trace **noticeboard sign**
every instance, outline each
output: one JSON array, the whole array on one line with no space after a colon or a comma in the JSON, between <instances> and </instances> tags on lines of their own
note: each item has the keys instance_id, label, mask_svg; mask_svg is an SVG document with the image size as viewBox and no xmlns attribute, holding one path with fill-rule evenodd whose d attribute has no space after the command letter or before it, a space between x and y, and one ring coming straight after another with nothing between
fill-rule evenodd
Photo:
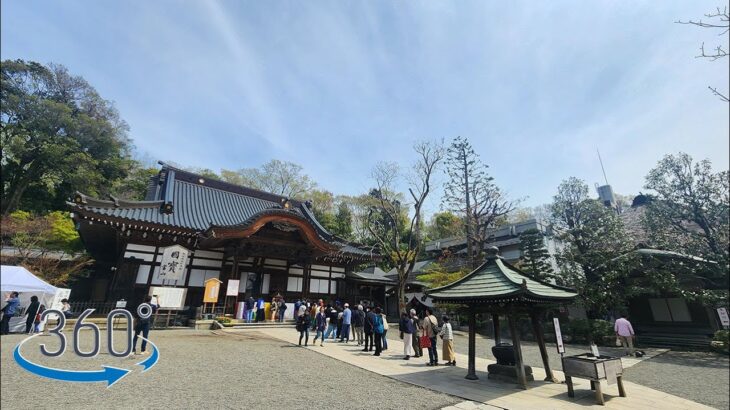
<instances>
[{"instance_id":1,"label":"noticeboard sign","mask_svg":"<svg viewBox=\"0 0 730 410\"><path fill-rule=\"evenodd\" d=\"M555 334L557 345L557 350L559 354L564 354L565 352L565 348L563 343L562 332L561 333L560 323L558 318L553 318Z\"/></svg>"},{"instance_id":2,"label":"noticeboard sign","mask_svg":"<svg viewBox=\"0 0 730 410\"><path fill-rule=\"evenodd\" d=\"M220 285L221 281L216 278L209 278L205 283L205 290L203 302L206 303L216 303L218 300L218 296L220 289Z\"/></svg>"},{"instance_id":3,"label":"noticeboard sign","mask_svg":"<svg viewBox=\"0 0 730 410\"><path fill-rule=\"evenodd\" d=\"M153 297L153 303L159 303L159 308L169 310L180 310L184 309L187 292L187 288L151 286L149 290L149 295Z\"/></svg>"},{"instance_id":4,"label":"noticeboard sign","mask_svg":"<svg viewBox=\"0 0 730 410\"><path fill-rule=\"evenodd\" d=\"M187 249L179 245L176 245L165 248L163 252L159 273L159 278L163 280L182 280L184 277L184 271L187 264L189 253Z\"/></svg>"},{"instance_id":5,"label":"noticeboard sign","mask_svg":"<svg viewBox=\"0 0 730 410\"><path fill-rule=\"evenodd\" d=\"M237 296L239 292L239 290L240 280L236 279L229 279L228 282L226 292L226 296Z\"/></svg>"}]
</instances>

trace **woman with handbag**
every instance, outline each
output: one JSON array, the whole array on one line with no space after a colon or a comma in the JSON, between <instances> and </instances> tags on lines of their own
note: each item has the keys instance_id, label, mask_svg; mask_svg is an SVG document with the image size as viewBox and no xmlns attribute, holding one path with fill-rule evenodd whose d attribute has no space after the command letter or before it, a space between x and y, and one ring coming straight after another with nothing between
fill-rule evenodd
<instances>
[{"instance_id":1,"label":"woman with handbag","mask_svg":"<svg viewBox=\"0 0 730 410\"><path fill-rule=\"evenodd\" d=\"M423 342L420 346L428 348L429 360L428 366L438 366L438 356L436 342L436 337L438 333L438 322L435 316L433 316L431 308L425 309L424 318L421 325L422 329L422 337ZM429 341L423 340L423 339L427 339Z\"/></svg>"},{"instance_id":2,"label":"woman with handbag","mask_svg":"<svg viewBox=\"0 0 730 410\"><path fill-rule=\"evenodd\" d=\"M447 361L446 365L456 366L455 354L453 347L453 340L454 340L452 327L448 316L442 316L443 325L439 334L442 340L442 355L444 360Z\"/></svg>"}]
</instances>

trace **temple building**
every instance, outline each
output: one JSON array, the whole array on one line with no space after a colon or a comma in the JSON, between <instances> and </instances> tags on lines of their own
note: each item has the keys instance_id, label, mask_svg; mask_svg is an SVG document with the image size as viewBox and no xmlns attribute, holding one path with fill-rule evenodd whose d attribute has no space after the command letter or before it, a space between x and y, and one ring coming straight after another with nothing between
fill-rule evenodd
<instances>
[{"instance_id":1,"label":"temple building","mask_svg":"<svg viewBox=\"0 0 730 410\"><path fill-rule=\"evenodd\" d=\"M185 289L184 304L188 307L200 306L203 301L204 283L212 277L220 280L218 303L224 304L229 279L239 280L238 301L251 296L268 300L279 293L289 302L298 298L323 299L327 301L346 300L346 296L360 295L364 279L352 274L355 267L379 258L370 250L329 233L315 218L308 203L212 179L163 164L161 170L150 180L145 201L130 201L114 198L103 200L77 193L69 205L75 223L85 247L95 260L95 268L91 276L74 288L73 299L103 302L113 302L123 299L134 305L141 302L152 286ZM189 252L182 277L175 280L166 279L160 265L165 248L179 245Z\"/></svg>"}]
</instances>

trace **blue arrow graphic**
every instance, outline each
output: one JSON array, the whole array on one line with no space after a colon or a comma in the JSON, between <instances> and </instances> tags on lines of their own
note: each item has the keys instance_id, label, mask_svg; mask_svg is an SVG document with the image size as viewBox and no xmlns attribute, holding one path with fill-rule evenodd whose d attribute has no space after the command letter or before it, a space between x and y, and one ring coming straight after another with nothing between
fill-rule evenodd
<instances>
[{"instance_id":1,"label":"blue arrow graphic","mask_svg":"<svg viewBox=\"0 0 730 410\"><path fill-rule=\"evenodd\" d=\"M152 346L152 352L150 356L146 359L136 364L145 367L142 371L143 373L150 369L150 368L156 364L159 359L159 355L158 350L156 345L148 339L141 336L139 337L144 340Z\"/></svg>"},{"instance_id":2,"label":"blue arrow graphic","mask_svg":"<svg viewBox=\"0 0 730 410\"><path fill-rule=\"evenodd\" d=\"M108 383L107 388L111 387L115 383L132 371L110 366L102 366L105 370L93 371L74 371L58 369L47 367L33 363L24 358L20 352L20 348L24 343L39 335L37 334L24 340L15 347L13 357L20 367L34 374L44 377L57 380L75 382L100 382L105 381Z\"/></svg>"}]
</instances>

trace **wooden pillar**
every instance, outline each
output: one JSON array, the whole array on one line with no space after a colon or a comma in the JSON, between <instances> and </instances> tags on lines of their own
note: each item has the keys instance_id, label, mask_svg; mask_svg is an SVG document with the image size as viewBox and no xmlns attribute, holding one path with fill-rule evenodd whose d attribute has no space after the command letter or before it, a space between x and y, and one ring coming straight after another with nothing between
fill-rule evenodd
<instances>
[{"instance_id":1,"label":"wooden pillar","mask_svg":"<svg viewBox=\"0 0 730 410\"><path fill-rule=\"evenodd\" d=\"M495 345L499 345L501 343L500 326L499 314L495 313L492 313L492 317L494 332L494 337Z\"/></svg>"},{"instance_id":2,"label":"wooden pillar","mask_svg":"<svg viewBox=\"0 0 730 410\"><path fill-rule=\"evenodd\" d=\"M238 249L236 249L236 252L233 257L230 278L237 279L240 281L241 278L240 270L239 265L239 260ZM236 293L232 311L233 317L235 318L237 312L236 311L238 300L238 293ZM240 283L239 281L239 290L240 288ZM227 301L227 295L226 298Z\"/></svg>"},{"instance_id":3,"label":"wooden pillar","mask_svg":"<svg viewBox=\"0 0 730 410\"><path fill-rule=\"evenodd\" d=\"M530 316L536 340L538 344L546 375L545 381L550 381L554 383L558 382L553 373L550 366L544 337L542 325L540 321L536 312L531 312Z\"/></svg>"},{"instance_id":4,"label":"wooden pillar","mask_svg":"<svg viewBox=\"0 0 730 410\"><path fill-rule=\"evenodd\" d=\"M468 353L468 372L465 378L471 380L478 380L475 370L475 344L476 322L476 313L473 307L470 307L469 312L469 330Z\"/></svg>"},{"instance_id":5,"label":"wooden pillar","mask_svg":"<svg viewBox=\"0 0 730 410\"><path fill-rule=\"evenodd\" d=\"M509 313L509 325L512 339L515 358L515 365L519 387L526 389L527 385L525 372L521 349L520 337L517 329L516 316L514 313Z\"/></svg>"}]
</instances>

